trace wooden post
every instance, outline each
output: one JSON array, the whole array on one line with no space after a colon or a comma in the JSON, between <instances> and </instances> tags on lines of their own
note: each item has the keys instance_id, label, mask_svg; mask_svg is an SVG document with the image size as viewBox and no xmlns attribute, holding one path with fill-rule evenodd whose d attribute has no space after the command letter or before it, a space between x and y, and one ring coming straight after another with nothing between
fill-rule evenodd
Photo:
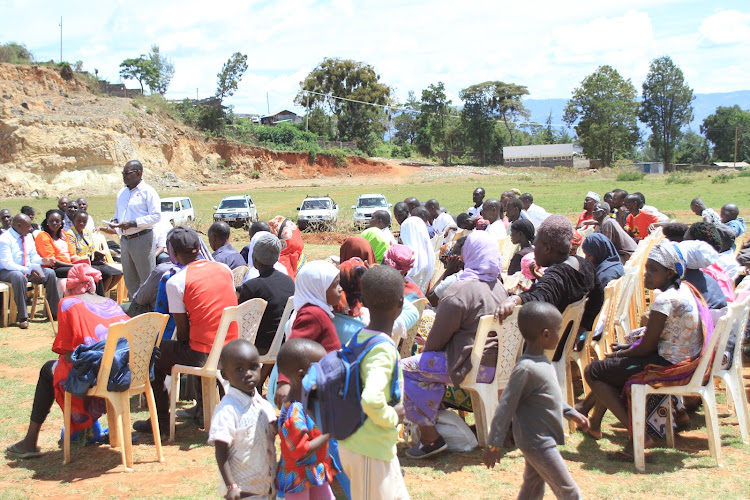
<instances>
[{"instance_id":1,"label":"wooden post","mask_svg":"<svg viewBox=\"0 0 750 500\"><path fill-rule=\"evenodd\" d=\"M305 124L305 130L307 133L308 129L308 126L310 110L309 105L309 92L305 94L307 94L307 98L306 107L307 108Z\"/></svg>"}]
</instances>

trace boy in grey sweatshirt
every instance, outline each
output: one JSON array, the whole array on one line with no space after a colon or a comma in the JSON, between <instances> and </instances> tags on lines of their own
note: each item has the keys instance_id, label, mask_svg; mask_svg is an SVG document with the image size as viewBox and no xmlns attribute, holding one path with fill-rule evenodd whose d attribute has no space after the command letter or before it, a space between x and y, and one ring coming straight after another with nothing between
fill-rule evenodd
<instances>
[{"instance_id":1,"label":"boy in grey sweatshirt","mask_svg":"<svg viewBox=\"0 0 750 500\"><path fill-rule=\"evenodd\" d=\"M581 499L580 491L570 474L557 448L564 443L563 417L574 421L582 428L588 428L588 419L562 401L562 396L554 368L543 351L557 347L563 317L553 305L542 302L529 302L522 307L518 317L518 325L527 345L523 355L519 359L502 394L492 422L487 446L482 460L489 469L501 459L501 448L511 423L515 443L524 455L525 469L519 499L543 499L546 481L558 499Z\"/></svg>"}]
</instances>

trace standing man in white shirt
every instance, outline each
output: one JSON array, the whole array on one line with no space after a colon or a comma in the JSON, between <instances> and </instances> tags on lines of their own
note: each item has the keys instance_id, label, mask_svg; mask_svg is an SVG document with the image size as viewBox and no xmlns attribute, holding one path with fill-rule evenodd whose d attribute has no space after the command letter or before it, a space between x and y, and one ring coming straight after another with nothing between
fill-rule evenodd
<instances>
[{"instance_id":1,"label":"standing man in white shirt","mask_svg":"<svg viewBox=\"0 0 750 500\"><path fill-rule=\"evenodd\" d=\"M481 214L482 207L485 194L485 188L479 187L474 190L473 195L473 199L474 205L467 209L467 213L473 218L475 218Z\"/></svg>"},{"instance_id":2,"label":"standing man in white shirt","mask_svg":"<svg viewBox=\"0 0 750 500\"><path fill-rule=\"evenodd\" d=\"M154 238L153 227L161 220L160 199L155 189L142 180L143 172L143 165L138 160L131 160L125 164L122 174L125 186L118 194L115 214L110 227L120 235L121 257L125 282L130 298L136 292L149 275L155 266L154 249Z\"/></svg>"},{"instance_id":3,"label":"standing man in white shirt","mask_svg":"<svg viewBox=\"0 0 750 500\"><path fill-rule=\"evenodd\" d=\"M31 221L29 217L23 214L18 214L12 219L11 227L0 236L0 281L11 283L18 312L16 320L21 329L27 329L29 325L28 313L26 304L27 296L27 281L45 286L45 295L49 304L54 319L56 320L59 300L59 295L55 272L49 267L54 263L54 259L40 257L36 251L34 240L30 234L31 228Z\"/></svg>"}]
</instances>

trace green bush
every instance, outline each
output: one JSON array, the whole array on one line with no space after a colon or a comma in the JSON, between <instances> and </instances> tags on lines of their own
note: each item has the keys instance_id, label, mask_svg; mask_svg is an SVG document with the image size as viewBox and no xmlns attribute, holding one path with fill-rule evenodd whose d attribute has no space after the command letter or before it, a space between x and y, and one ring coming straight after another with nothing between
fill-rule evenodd
<instances>
[{"instance_id":1,"label":"green bush","mask_svg":"<svg viewBox=\"0 0 750 500\"><path fill-rule=\"evenodd\" d=\"M694 181L694 179L688 175L682 173L676 172L672 172L667 178L665 182L669 185L670 184L692 184Z\"/></svg>"},{"instance_id":2,"label":"green bush","mask_svg":"<svg viewBox=\"0 0 750 500\"><path fill-rule=\"evenodd\" d=\"M404 142L400 149L400 156L403 158L410 158L412 155L413 150L412 147L411 143L407 142ZM395 148L394 151L395 153Z\"/></svg>"},{"instance_id":3,"label":"green bush","mask_svg":"<svg viewBox=\"0 0 750 500\"><path fill-rule=\"evenodd\" d=\"M750 169L745 168L736 175L739 177L750 177Z\"/></svg>"},{"instance_id":4,"label":"green bush","mask_svg":"<svg viewBox=\"0 0 750 500\"><path fill-rule=\"evenodd\" d=\"M634 182L641 181L645 178L646 174L645 172L638 172L634 171L632 172L623 172L617 175L616 180L618 182Z\"/></svg>"},{"instance_id":5,"label":"green bush","mask_svg":"<svg viewBox=\"0 0 750 500\"><path fill-rule=\"evenodd\" d=\"M718 174L712 178L712 184L727 183L731 180L735 178L735 175L729 174Z\"/></svg>"},{"instance_id":6,"label":"green bush","mask_svg":"<svg viewBox=\"0 0 750 500\"><path fill-rule=\"evenodd\" d=\"M336 166L340 167L348 164L348 157L347 153L343 150L338 148L333 148L326 151L326 154L334 159Z\"/></svg>"}]
</instances>

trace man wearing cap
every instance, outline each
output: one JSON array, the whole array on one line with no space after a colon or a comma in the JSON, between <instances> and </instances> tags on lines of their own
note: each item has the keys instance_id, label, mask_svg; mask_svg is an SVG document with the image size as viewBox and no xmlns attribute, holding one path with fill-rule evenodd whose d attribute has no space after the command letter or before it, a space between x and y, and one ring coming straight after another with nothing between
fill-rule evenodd
<instances>
[{"instance_id":1,"label":"man wearing cap","mask_svg":"<svg viewBox=\"0 0 750 500\"><path fill-rule=\"evenodd\" d=\"M582 227L585 221L592 221L592 224L594 219L593 214L595 204L601 201L601 197L596 193L590 190L586 195L583 206L583 211L580 215L577 222L576 226L576 230Z\"/></svg>"},{"instance_id":2,"label":"man wearing cap","mask_svg":"<svg viewBox=\"0 0 750 500\"><path fill-rule=\"evenodd\" d=\"M282 247L281 241L274 235L268 232L261 232L256 240L251 258L253 266L260 272L259 276L243 283L239 290L239 304L255 298L261 298L266 301L267 305L259 325L255 344L260 354L265 354L270 347L282 317L288 298L294 295L295 289L294 281L287 275L274 268L278 260ZM262 385L265 379L271 371L272 365L264 365L261 375L261 382L257 385Z\"/></svg>"},{"instance_id":3,"label":"man wearing cap","mask_svg":"<svg viewBox=\"0 0 750 500\"><path fill-rule=\"evenodd\" d=\"M201 245L200 236L191 228L179 226L169 232L168 241L175 258L184 268L167 281L166 286L170 312L173 316L175 324L175 338L161 341L160 354L154 365L154 380L152 384L161 434L168 432L169 418L169 400L164 388L164 380L174 365L203 366L213 345L224 308L237 305L237 298L234 290L232 273L225 264L198 258ZM136 421L132 427L138 432L151 433L150 421ZM234 322L229 326L224 343L238 338L238 325ZM198 408L202 407L199 400Z\"/></svg>"},{"instance_id":4,"label":"man wearing cap","mask_svg":"<svg viewBox=\"0 0 750 500\"><path fill-rule=\"evenodd\" d=\"M142 180L143 172L143 165L138 161L132 160L126 163L122 171L122 175L125 186L118 193L114 217L109 225L111 229L101 228L107 232L120 234L121 258L125 283L131 300L134 293L147 278L155 265L153 228L161 219L160 198L156 191Z\"/></svg>"}]
</instances>

